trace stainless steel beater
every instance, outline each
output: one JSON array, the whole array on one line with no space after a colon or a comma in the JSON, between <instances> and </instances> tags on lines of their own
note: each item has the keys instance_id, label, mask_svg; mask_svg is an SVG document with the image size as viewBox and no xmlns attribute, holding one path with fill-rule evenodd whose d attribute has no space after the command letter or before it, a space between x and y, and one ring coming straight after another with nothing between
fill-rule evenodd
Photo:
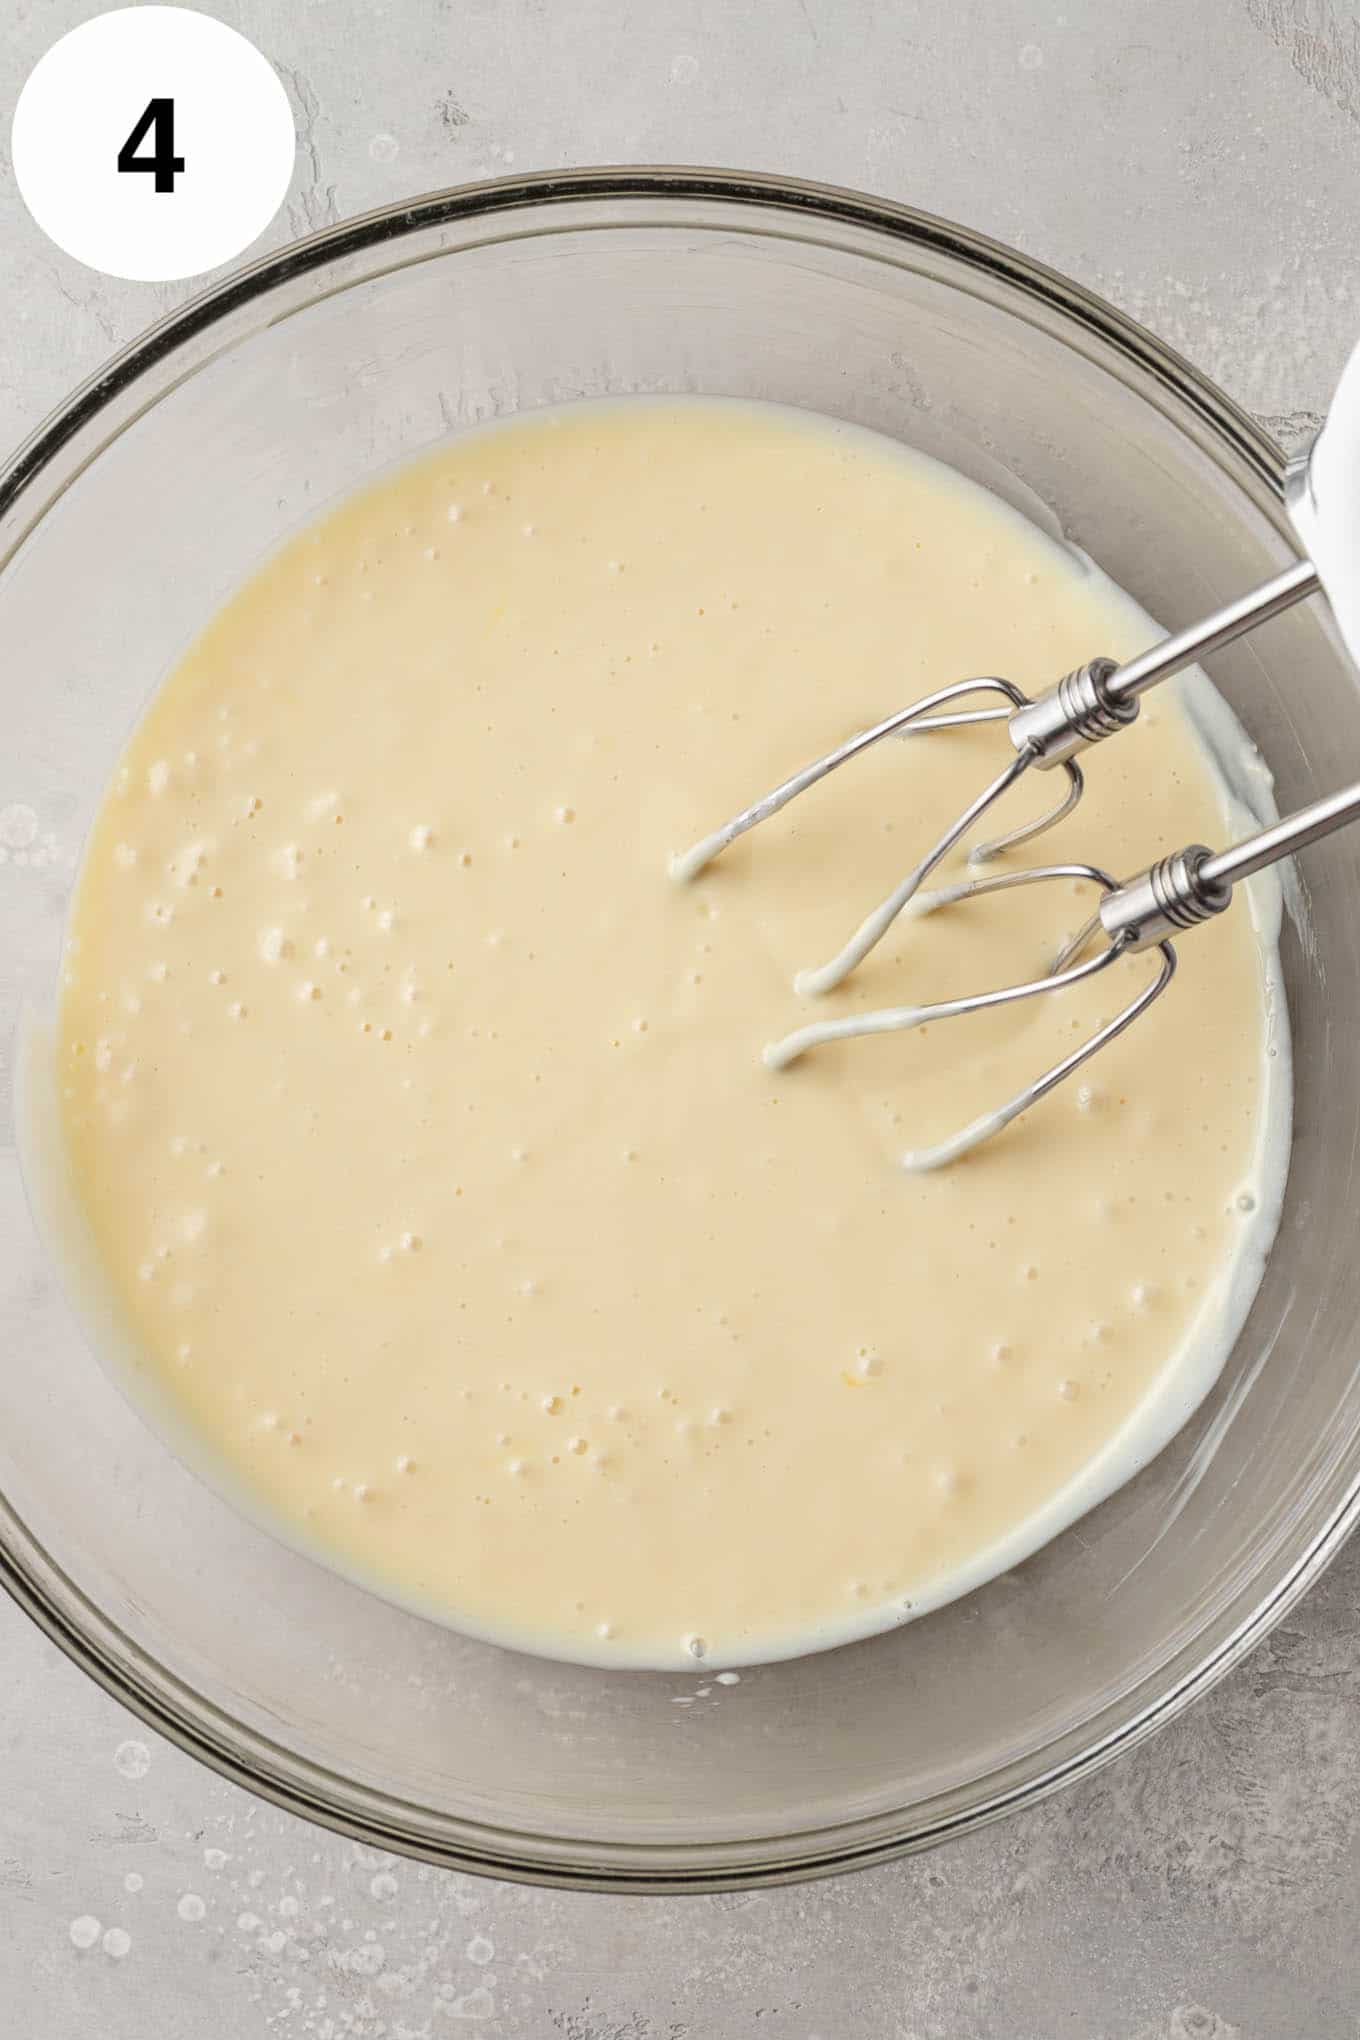
<instances>
[{"instance_id":1,"label":"stainless steel beater","mask_svg":"<svg viewBox=\"0 0 1360 2040\"><path fill-rule=\"evenodd\" d=\"M1324 584L1306 558L1202 622L1166 637L1125 664L1095 658L1034 699L1006 678L983 676L946 686L856 735L803 769L671 862L674 878L692 880L734 841L842 765L888 737L913 737L941 729L1004 721L1012 752L999 771L829 962L794 978L799 993L829 992L853 972L905 910L919 916L962 901L1056 879L1091 883L1102 895L1097 910L1042 977L1008 987L927 1005L879 1009L800 1028L764 1050L766 1065L777 1069L832 1040L902 1030L1056 991L1092 978L1120 959L1155 946L1162 956L1159 972L1107 1024L1023 1090L941 1143L903 1154L903 1166L915 1172L935 1168L970 1151L1034 1105L1126 1029L1168 987L1177 963L1172 937L1225 910L1237 882L1360 817L1360 784L1325 799L1225 850L1188 845L1123 885L1095 865L1068 862L975 879L924 892L924 882L950 852L1029 769L1062 768L1069 782L1063 799L1037 820L974 847L967 861L978 866L1044 833L1076 807L1085 785L1076 756L1134 723L1143 693L1317 592ZM1308 462L1292 465L1285 492L1292 501L1308 486ZM1000 705L954 706L980 694L1000 695Z\"/></svg>"},{"instance_id":2,"label":"stainless steel beater","mask_svg":"<svg viewBox=\"0 0 1360 2040\"><path fill-rule=\"evenodd\" d=\"M959 1158L1028 1110L1125 1030L1170 984L1177 962L1172 937L1220 914L1230 904L1235 884L1360 818L1359 782L1219 852L1193 844L1159 861L1123 885L1097 866L1065 862L961 883L917 896L913 908L918 915L971 898L1053 880L1086 881L1100 889L1098 910L1065 946L1046 975L1016 985L923 1006L878 1009L801 1028L763 1050L767 1066L780 1069L811 1050L832 1041L911 1028L1059 990L1094 977L1119 960L1155 946L1162 956L1158 974L1094 1035L1003 1104L982 1115L939 1144L903 1153L902 1166L912 1172L928 1171ZM1098 936L1104 938L1094 954L1078 961Z\"/></svg>"}]
</instances>

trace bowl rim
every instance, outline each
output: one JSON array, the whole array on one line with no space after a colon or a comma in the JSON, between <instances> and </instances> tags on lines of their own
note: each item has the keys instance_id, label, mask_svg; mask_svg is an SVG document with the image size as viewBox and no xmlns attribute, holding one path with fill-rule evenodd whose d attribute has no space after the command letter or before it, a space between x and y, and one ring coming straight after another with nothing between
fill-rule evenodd
<instances>
[{"instance_id":1,"label":"bowl rim","mask_svg":"<svg viewBox=\"0 0 1360 2040\"><path fill-rule=\"evenodd\" d=\"M1325 1569L1360 1516L1359 1471L1341 1488L1312 1537L1263 1600L1235 1621L1225 1608L1181 1653L1169 1685L1167 1661L1107 1706L1084 1746L1057 1756L1044 1745L972 1791L972 1802L934 1813L900 1808L807 1831L694 1844L574 1841L439 1815L347 1779L237 1721L194 1691L101 1613L0 1496L0 1584L68 1658L155 1731L221 1775L293 1814L370 1846L461 1871L565 1888L642 1893L690 1893L788 1883L888 1860L968 1832L1048 1795L1134 1747L1222 1678L1274 1626ZM823 183L731 169L620 165L524 174L440 190L362 213L237 268L149 327L88 378L23 441L0 471L0 526L73 440L161 363L267 293L327 266L444 225L534 214L520 234L543 232L552 208L589 202L727 205L756 214L755 231L772 231L775 215L807 219L810 229L865 228L890 243L947 256L1088 334L1188 409L1217 444L1249 469L1270 497L1283 501L1285 455L1254 419L1174 349L1083 286L991 237L902 203ZM29 534L21 518L16 549Z\"/></svg>"}]
</instances>

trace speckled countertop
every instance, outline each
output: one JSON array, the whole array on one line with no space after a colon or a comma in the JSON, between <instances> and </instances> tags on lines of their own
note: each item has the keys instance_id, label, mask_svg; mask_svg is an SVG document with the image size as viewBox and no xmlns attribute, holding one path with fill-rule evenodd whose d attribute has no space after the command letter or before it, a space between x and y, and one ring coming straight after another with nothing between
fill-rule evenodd
<instances>
[{"instance_id":1,"label":"speckled countertop","mask_svg":"<svg viewBox=\"0 0 1360 2040\"><path fill-rule=\"evenodd\" d=\"M491 1885L388 1860L276 1814L156 1740L65 1663L13 1607L0 1605L0 2024L2 2040L189 2040L205 2033L324 2040L411 2040L475 2030L526 2040L746 2040L1351 2040L1360 2032L1360 1942L1353 1923L1360 1866L1360 1552L1353 1547L1261 1650L1185 1718L1095 1781L945 1851L829 1884L699 1900L602 1899ZM859 184L968 221L1066 270L1147 322L1291 440L1319 413L1360 322L1360 3L1343 0L759 0L218 0L215 9L264 48L293 94L300 138L296 181L271 243L410 192L505 171L609 160L713 161ZM9 445L117 345L185 292L101 281L55 253L23 212L6 160L0 171L0 440ZM98 9L77 0L10 0L0 57L4 127L22 76L54 37Z\"/></svg>"}]
</instances>

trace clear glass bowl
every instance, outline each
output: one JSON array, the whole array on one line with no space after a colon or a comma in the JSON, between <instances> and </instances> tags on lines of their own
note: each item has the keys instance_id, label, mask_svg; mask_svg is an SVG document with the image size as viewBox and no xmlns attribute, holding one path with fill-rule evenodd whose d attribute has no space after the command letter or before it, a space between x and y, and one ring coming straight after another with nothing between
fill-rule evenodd
<instances>
[{"instance_id":1,"label":"clear glass bowl","mask_svg":"<svg viewBox=\"0 0 1360 2040\"><path fill-rule=\"evenodd\" d=\"M554 1666L464 1639L393 1608L268 1539L187 1472L122 1398L81 1339L32 1226L18 1172L9 1086L0 1083L0 1569L10 1590L71 1656L156 1728L259 1794L377 1845L496 1875L638 1890L708 1888L810 1875L923 1845L1017 1806L1130 1746L1230 1667L1315 1577L1354 1520L1360 1452L1354 1188L1360 1102L1350 1045L1360 1010L1360 834L1311 851L1284 938L1296 1057L1297 1135L1284 1224L1263 1289L1216 1394L1142 1477L1021 1569L919 1623L864 1644L743 1674L740 1683ZM0 479L0 589L4 749L0 802L0 994L7 1036L22 1005L50 1000L72 863L117 750L153 687L208 614L284 533L377 468L463 425L530 406L615 392L694 391L775 399L872 425L956 464L1086 550L1169 628L1197 617L1292 559L1277 447L1193 369L1109 307L1018 255L941 221L845 192L690 170L587 173L511 181L437 195L332 229L232 277L126 350L35 435ZM1282 807L1360 775L1356 679L1316 603L1216 659L1214 674L1272 763Z\"/></svg>"}]
</instances>

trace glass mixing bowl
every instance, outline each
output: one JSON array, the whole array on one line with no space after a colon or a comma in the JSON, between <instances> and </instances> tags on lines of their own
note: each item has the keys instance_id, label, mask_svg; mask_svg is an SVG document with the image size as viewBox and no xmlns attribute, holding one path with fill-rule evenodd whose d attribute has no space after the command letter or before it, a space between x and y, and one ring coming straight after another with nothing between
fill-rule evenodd
<instances>
[{"instance_id":1,"label":"glass mixing bowl","mask_svg":"<svg viewBox=\"0 0 1360 2040\"><path fill-rule=\"evenodd\" d=\"M1296 1139L1283 1229L1251 1318L1213 1397L1140 1478L1023 1567L953 1606L877 1640L741 1674L740 1682L563 1667L472 1642L388 1605L267 1538L193 1477L127 1405L80 1337L32 1225L19 1175L10 1087L0 1081L0 1569L10 1590L68 1654L151 1725L259 1794L381 1847L504 1876L634 1890L692 1889L784 1879L863 1863L958 1832L1047 1791L1129 1747L1226 1671L1314 1579L1354 1520L1360 1462L1353 1192L1360 1105L1349 1042L1360 1011L1358 833L1310 851L1284 936L1298 1081ZM327 231L235 275L126 350L35 435L0 479L0 609L4 746L0 785L0 993L6 1037L25 1006L50 1001L72 866L116 753L152 688L213 609L285 533L380 466L466 424L529 407L616 392L697 391L774 399L873 426L955 464L1088 552L1169 628L1189 622L1290 561L1280 451L1238 408L1151 336L1062 278L981 237L903 208L828 189L688 170L585 173L502 182L421 199ZM1316 602L1215 659L1213 673L1271 763L1282 808L1360 775L1357 679Z\"/></svg>"}]
</instances>

